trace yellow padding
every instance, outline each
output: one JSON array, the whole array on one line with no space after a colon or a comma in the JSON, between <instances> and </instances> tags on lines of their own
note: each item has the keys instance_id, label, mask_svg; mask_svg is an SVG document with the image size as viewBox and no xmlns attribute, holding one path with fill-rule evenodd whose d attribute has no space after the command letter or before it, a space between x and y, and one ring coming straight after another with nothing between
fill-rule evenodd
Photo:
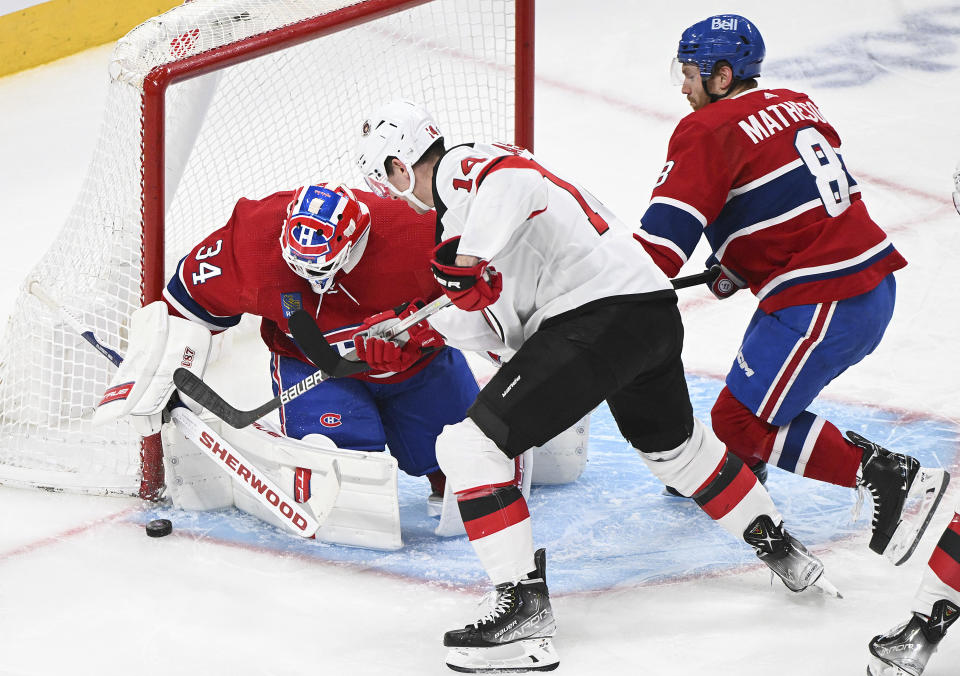
<instances>
[{"instance_id":1,"label":"yellow padding","mask_svg":"<svg viewBox=\"0 0 960 676\"><path fill-rule=\"evenodd\" d=\"M0 77L58 59L95 46L115 41L144 21L181 4L182 0L52 0L0 17Z\"/></svg>"}]
</instances>

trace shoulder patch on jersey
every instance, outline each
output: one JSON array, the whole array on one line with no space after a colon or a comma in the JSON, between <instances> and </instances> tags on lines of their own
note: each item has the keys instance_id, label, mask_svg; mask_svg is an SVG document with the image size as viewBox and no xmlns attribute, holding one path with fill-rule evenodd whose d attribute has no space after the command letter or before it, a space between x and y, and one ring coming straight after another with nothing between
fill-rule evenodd
<instances>
[{"instance_id":1,"label":"shoulder patch on jersey","mask_svg":"<svg viewBox=\"0 0 960 676\"><path fill-rule=\"evenodd\" d=\"M765 99L779 98L778 97L778 95L769 92L765 92L764 95Z\"/></svg>"},{"instance_id":2,"label":"shoulder patch on jersey","mask_svg":"<svg viewBox=\"0 0 960 676\"><path fill-rule=\"evenodd\" d=\"M298 292L289 292L287 293L281 293L281 306L284 317L289 319L297 310L303 309L302 293Z\"/></svg>"}]
</instances>

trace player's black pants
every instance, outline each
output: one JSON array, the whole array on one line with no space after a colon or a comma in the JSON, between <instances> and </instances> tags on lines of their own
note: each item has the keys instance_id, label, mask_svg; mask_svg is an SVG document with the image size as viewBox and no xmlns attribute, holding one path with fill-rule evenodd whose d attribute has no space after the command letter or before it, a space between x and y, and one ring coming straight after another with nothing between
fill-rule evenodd
<instances>
[{"instance_id":1,"label":"player's black pants","mask_svg":"<svg viewBox=\"0 0 960 676\"><path fill-rule=\"evenodd\" d=\"M582 307L547 320L483 388L467 414L506 455L513 458L532 447L540 445L567 429L606 399L622 435L638 450L649 452L665 451L681 445L693 431L693 417L681 359L683 329L674 292L654 296L624 297Z\"/></svg>"}]
</instances>

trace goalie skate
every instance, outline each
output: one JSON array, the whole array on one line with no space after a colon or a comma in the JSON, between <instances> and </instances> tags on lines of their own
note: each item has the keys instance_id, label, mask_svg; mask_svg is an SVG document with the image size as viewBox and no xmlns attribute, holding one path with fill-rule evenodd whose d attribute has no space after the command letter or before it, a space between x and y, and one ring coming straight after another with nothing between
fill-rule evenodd
<instances>
[{"instance_id":1,"label":"goalie skate","mask_svg":"<svg viewBox=\"0 0 960 676\"><path fill-rule=\"evenodd\" d=\"M444 645L449 648L445 663L455 671L469 673L503 673L553 670L559 665L559 658L551 641L556 628L545 580L545 551L541 549L534 554L536 569L516 584L508 583L497 585L493 606L488 613L476 622L462 629L447 631L444 637Z\"/></svg>"}]
</instances>

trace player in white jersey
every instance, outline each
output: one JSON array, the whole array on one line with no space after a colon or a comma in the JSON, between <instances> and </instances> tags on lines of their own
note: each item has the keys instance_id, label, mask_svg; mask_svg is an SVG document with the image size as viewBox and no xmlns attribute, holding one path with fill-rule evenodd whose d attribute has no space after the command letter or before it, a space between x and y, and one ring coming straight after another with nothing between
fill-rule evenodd
<instances>
[{"instance_id":1,"label":"player in white jersey","mask_svg":"<svg viewBox=\"0 0 960 676\"><path fill-rule=\"evenodd\" d=\"M399 101L386 105L363 124L359 164L370 186L381 194L397 196L420 213L436 208L438 239L445 238L434 251L433 274L455 306L436 315L430 322L453 346L478 351L517 351L479 393L464 423L446 427L437 444L438 459L456 496L469 539L497 591L492 610L473 624L445 633L448 665L459 671L548 670L559 664L552 642L555 626L545 579L545 553L534 549L529 512L519 487L521 454L558 433L606 400L623 436L634 446L654 474L686 495L734 536L745 539L793 591L800 591L821 579L823 565L783 529L781 516L752 472L726 450L711 431L693 417L681 360L683 330L672 286L624 224L584 189L548 171L527 151L505 144L465 144L446 150L437 122L415 104ZM394 365L389 358L403 347L378 337L376 330L354 337L358 354L376 367Z\"/></svg>"},{"instance_id":2,"label":"player in white jersey","mask_svg":"<svg viewBox=\"0 0 960 676\"><path fill-rule=\"evenodd\" d=\"M868 645L869 657L867 672L869 676L921 676L950 626L960 617L960 501L955 507L953 517L944 530L928 561L911 605L911 613L908 619L885 633L874 637ZM955 207L960 215L960 161L953 174L953 199Z\"/></svg>"}]
</instances>

